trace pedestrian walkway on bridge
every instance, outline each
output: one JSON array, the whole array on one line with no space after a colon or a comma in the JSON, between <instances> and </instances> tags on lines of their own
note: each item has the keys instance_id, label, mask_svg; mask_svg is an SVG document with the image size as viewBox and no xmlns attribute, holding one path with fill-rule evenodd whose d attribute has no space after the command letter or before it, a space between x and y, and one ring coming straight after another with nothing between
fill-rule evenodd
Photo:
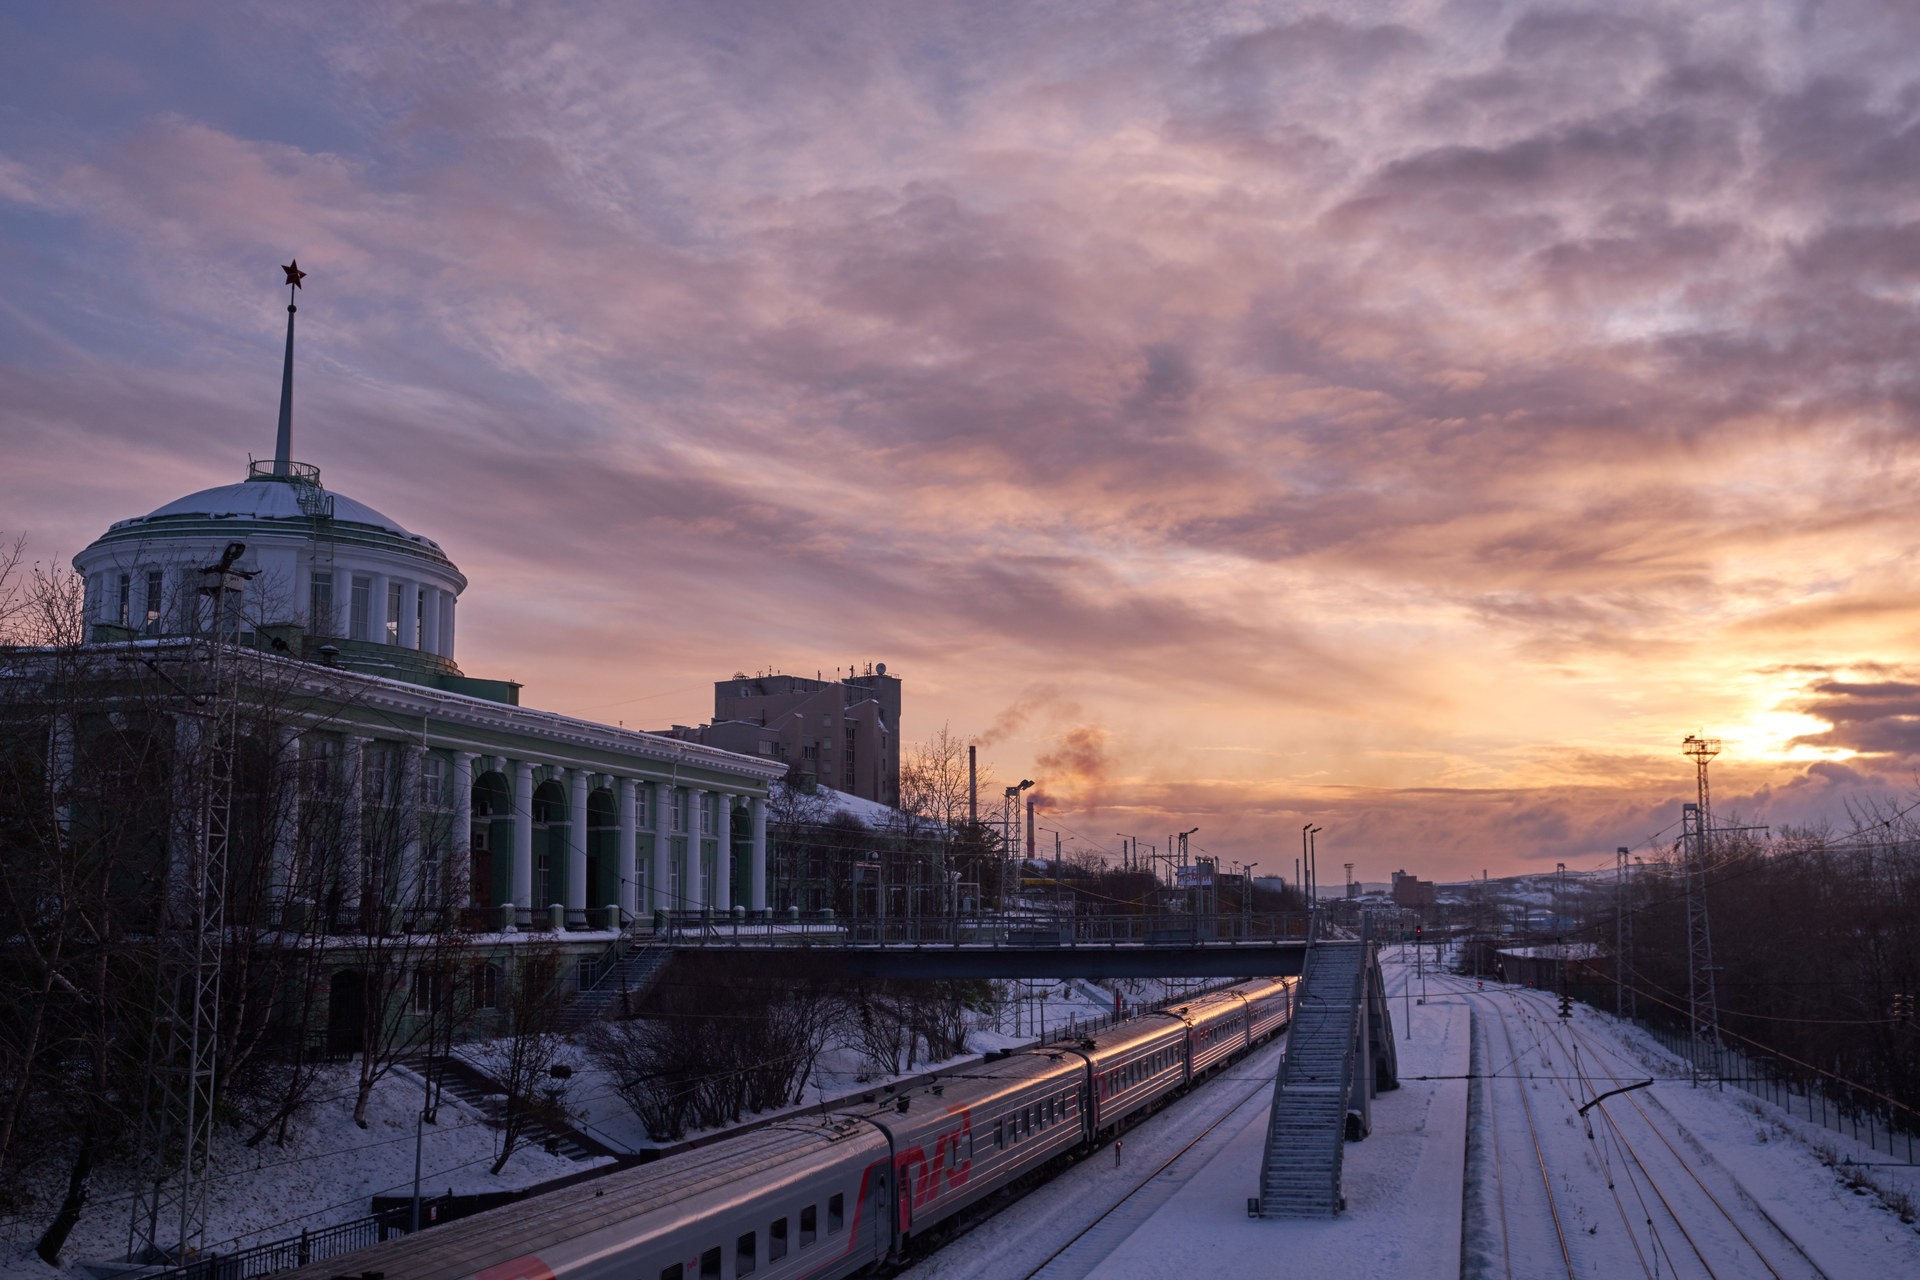
<instances>
[{"instance_id":1,"label":"pedestrian walkway on bridge","mask_svg":"<svg viewBox=\"0 0 1920 1280\"><path fill-rule=\"evenodd\" d=\"M1297 992L1287 1051L1276 1082L1259 1193L1251 1207L1260 1217L1331 1217L1343 1207L1341 1176L1345 1141L1365 1137L1371 1128L1372 1093L1397 1088L1397 1061L1376 948L1370 939L1355 941L1316 941L1308 950L1302 982Z\"/></svg>"}]
</instances>

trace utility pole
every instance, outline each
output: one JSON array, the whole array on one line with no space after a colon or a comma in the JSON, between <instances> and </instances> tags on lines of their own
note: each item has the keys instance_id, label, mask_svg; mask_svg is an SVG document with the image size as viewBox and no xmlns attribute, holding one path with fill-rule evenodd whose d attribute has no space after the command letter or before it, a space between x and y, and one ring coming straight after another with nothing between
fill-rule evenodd
<instances>
[{"instance_id":1,"label":"utility pole","mask_svg":"<svg viewBox=\"0 0 1920 1280\"><path fill-rule=\"evenodd\" d=\"M1708 764L1720 752L1720 741L1692 735L1683 740L1683 753L1696 762L1698 802L1683 806L1682 840L1685 847L1685 896L1688 930L1689 1019L1693 1050L1692 1058L1694 1083L1699 1084L1701 1041L1718 1042L1717 1007L1706 884L1711 822Z\"/></svg>"},{"instance_id":2,"label":"utility pole","mask_svg":"<svg viewBox=\"0 0 1920 1280\"><path fill-rule=\"evenodd\" d=\"M219 562L203 569L201 593L211 601L210 634L188 641L189 683L179 686L191 705L176 721L176 790L166 878L162 891L154 1024L149 1046L128 1257L136 1262L186 1264L203 1244L215 1099L224 916L238 698L225 689L232 632L227 593L240 591L253 572L234 569L247 546L230 542ZM291 350L293 305L289 305L289 344Z\"/></svg>"},{"instance_id":3,"label":"utility pole","mask_svg":"<svg viewBox=\"0 0 1920 1280\"><path fill-rule=\"evenodd\" d=\"M1627 847L1617 847L1616 855L1615 895L1616 899L1616 943L1615 954L1616 988L1616 1018L1624 1016L1626 912L1629 899L1627 888L1627 879L1629 864L1629 851Z\"/></svg>"}]
</instances>

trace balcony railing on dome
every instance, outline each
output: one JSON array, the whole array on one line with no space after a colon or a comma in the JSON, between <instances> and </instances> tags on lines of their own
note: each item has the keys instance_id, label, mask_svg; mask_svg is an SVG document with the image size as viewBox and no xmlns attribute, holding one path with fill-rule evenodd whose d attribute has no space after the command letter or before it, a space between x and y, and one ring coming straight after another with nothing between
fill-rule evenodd
<instances>
[{"instance_id":1,"label":"balcony railing on dome","mask_svg":"<svg viewBox=\"0 0 1920 1280\"><path fill-rule=\"evenodd\" d=\"M313 464L289 461L286 465L288 471L284 476L275 473L275 463L270 459L249 459L249 479L278 479L316 486L320 484L320 468Z\"/></svg>"}]
</instances>

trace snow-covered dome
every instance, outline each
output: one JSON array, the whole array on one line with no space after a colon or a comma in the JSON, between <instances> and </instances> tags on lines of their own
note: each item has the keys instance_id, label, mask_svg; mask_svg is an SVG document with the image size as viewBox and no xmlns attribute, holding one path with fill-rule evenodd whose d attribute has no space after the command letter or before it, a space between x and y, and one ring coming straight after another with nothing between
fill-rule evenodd
<instances>
[{"instance_id":1,"label":"snow-covered dome","mask_svg":"<svg viewBox=\"0 0 1920 1280\"><path fill-rule=\"evenodd\" d=\"M206 567L221 560L228 547L240 546L234 566L246 578L238 627L256 629L296 626L313 648L329 642L347 665L399 675L453 671L454 605L467 582L436 542L413 532L371 507L323 487L316 467L294 462L253 463L247 480L191 493L139 517L118 521L73 560L86 581L88 617L93 622L153 635L199 630L207 625L198 587Z\"/></svg>"},{"instance_id":2,"label":"snow-covered dome","mask_svg":"<svg viewBox=\"0 0 1920 1280\"><path fill-rule=\"evenodd\" d=\"M367 526L401 537L437 552L442 549L431 539L412 533L392 518L367 505L337 492L327 492L319 487L317 469L306 468L307 473L291 477L267 474L255 463L256 473L243 482L198 491L163 505L146 515L116 522L111 528L112 532L178 518L223 519L238 517L260 520L311 521L316 503L327 505L332 521Z\"/></svg>"},{"instance_id":3,"label":"snow-covered dome","mask_svg":"<svg viewBox=\"0 0 1920 1280\"><path fill-rule=\"evenodd\" d=\"M117 523L115 528L146 521L175 516L247 516L264 519L305 519L309 514L300 505L297 487L291 484L251 480L199 491L166 504L145 516ZM331 494L334 520L374 526L402 536L413 536L402 526L381 512L336 492Z\"/></svg>"}]
</instances>

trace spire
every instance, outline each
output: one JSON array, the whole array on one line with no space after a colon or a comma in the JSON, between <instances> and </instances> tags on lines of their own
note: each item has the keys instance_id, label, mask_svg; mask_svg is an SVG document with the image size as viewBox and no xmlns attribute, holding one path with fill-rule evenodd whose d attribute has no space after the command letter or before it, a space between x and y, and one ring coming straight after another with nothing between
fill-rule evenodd
<instances>
[{"instance_id":1,"label":"spire","mask_svg":"<svg viewBox=\"0 0 1920 1280\"><path fill-rule=\"evenodd\" d=\"M282 267L289 290L288 321L273 475L284 477L290 475L291 428L293 371L294 319L297 309L293 301L294 291L302 287L301 282L306 273L298 269L297 259Z\"/></svg>"}]
</instances>

